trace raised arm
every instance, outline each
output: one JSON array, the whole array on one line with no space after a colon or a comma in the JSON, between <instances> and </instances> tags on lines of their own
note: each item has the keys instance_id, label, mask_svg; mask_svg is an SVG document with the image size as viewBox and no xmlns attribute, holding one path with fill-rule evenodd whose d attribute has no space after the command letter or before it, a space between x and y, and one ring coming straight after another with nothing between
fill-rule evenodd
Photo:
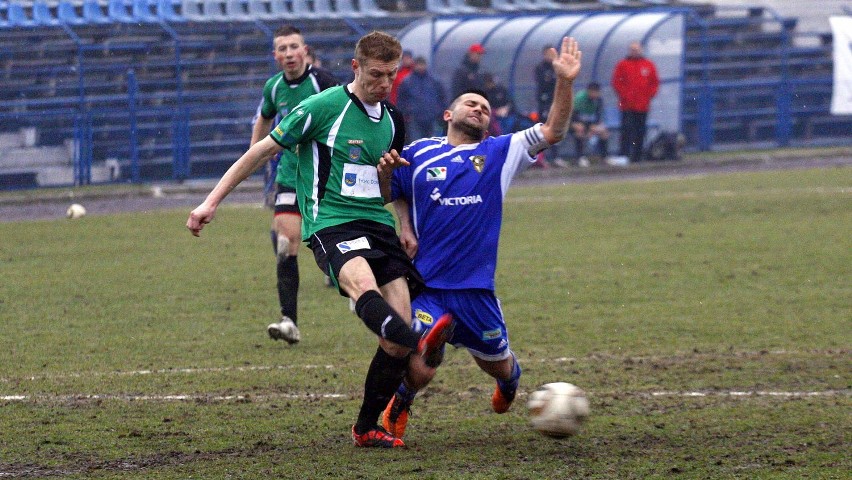
<instances>
[{"instance_id":1,"label":"raised arm","mask_svg":"<svg viewBox=\"0 0 852 480\"><path fill-rule=\"evenodd\" d=\"M266 136L248 149L226 172L204 201L190 213L186 226L197 237L206 224L213 220L217 207L221 202L233 189L265 163L270 158L283 148L270 137Z\"/></svg>"},{"instance_id":2,"label":"raised arm","mask_svg":"<svg viewBox=\"0 0 852 480\"><path fill-rule=\"evenodd\" d=\"M553 100L547 120L542 127L542 132L546 141L551 144L559 143L566 135L573 106L573 83L580 71L582 54L575 39L564 36L561 44L561 48L552 64L556 77Z\"/></svg>"}]
</instances>

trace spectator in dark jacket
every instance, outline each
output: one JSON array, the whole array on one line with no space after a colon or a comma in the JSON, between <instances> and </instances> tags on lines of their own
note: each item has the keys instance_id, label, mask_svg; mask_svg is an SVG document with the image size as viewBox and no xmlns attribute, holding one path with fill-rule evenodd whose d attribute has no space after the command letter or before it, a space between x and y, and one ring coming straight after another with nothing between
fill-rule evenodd
<instances>
[{"instance_id":1,"label":"spectator in dark jacket","mask_svg":"<svg viewBox=\"0 0 852 480\"><path fill-rule=\"evenodd\" d=\"M429 74L426 59L418 56L414 61L414 66L412 71L399 86L397 105L405 116L406 124L406 142L431 137L439 133L441 129L440 124L443 112L443 106L447 104L443 87L440 82Z\"/></svg>"},{"instance_id":2,"label":"spectator in dark jacket","mask_svg":"<svg viewBox=\"0 0 852 480\"><path fill-rule=\"evenodd\" d=\"M480 44L474 44L470 46L462 63L455 71L452 81L452 97L456 98L463 93L472 89L484 90L484 81L479 70L482 56L486 53L484 47Z\"/></svg>"},{"instance_id":3,"label":"spectator in dark jacket","mask_svg":"<svg viewBox=\"0 0 852 480\"><path fill-rule=\"evenodd\" d=\"M612 78L612 85L619 98L619 108L621 112L621 135L619 156L628 156L631 163L641 161L646 131L646 124L651 100L657 93L659 86L659 81L656 68L653 62L643 56L643 50L640 43L635 42L630 45L629 55L616 65Z\"/></svg>"},{"instance_id":4,"label":"spectator in dark jacket","mask_svg":"<svg viewBox=\"0 0 852 480\"><path fill-rule=\"evenodd\" d=\"M550 107L552 103L554 89L556 81L552 63L556 56L551 45L545 45L542 49L542 61L535 66L536 90L538 121L545 122L548 116ZM567 162L559 156L559 143L553 145L542 154L548 163L554 166L562 167L569 166Z\"/></svg>"}]
</instances>

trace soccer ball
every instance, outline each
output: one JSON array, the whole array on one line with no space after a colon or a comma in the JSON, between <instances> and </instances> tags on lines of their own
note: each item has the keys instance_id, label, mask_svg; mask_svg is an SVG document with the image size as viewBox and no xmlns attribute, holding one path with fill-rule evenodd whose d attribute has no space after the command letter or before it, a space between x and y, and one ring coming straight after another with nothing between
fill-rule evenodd
<instances>
[{"instance_id":1,"label":"soccer ball","mask_svg":"<svg viewBox=\"0 0 852 480\"><path fill-rule=\"evenodd\" d=\"M527 404L529 411L533 428L544 435L559 438L573 435L578 433L583 423L589 415L590 411L589 403L583 390L570 383L558 382L543 385L537 390L531 394Z\"/></svg>"},{"instance_id":2,"label":"soccer ball","mask_svg":"<svg viewBox=\"0 0 852 480\"><path fill-rule=\"evenodd\" d=\"M66 216L71 219L77 219L82 217L86 215L86 210L81 204L74 203L68 207L66 212Z\"/></svg>"}]
</instances>

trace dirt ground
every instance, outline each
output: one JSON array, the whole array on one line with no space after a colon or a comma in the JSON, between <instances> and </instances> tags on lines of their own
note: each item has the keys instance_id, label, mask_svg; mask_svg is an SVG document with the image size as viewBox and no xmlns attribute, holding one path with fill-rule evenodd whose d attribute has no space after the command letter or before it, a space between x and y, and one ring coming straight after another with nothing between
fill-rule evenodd
<instances>
[{"instance_id":1,"label":"dirt ground","mask_svg":"<svg viewBox=\"0 0 852 480\"><path fill-rule=\"evenodd\" d=\"M65 218L67 207L72 203L80 203L86 208L88 215L100 215L124 212L137 212L185 208L188 212L202 201L215 184L215 178L181 183L165 183L147 186L129 193L124 190L110 192L108 187L84 192L74 188L55 188L23 192L5 192L0 198L0 222L8 222ZM764 154L742 158L708 159L689 159L673 162L647 162L626 167L593 166L589 168L570 168L530 169L519 174L513 185L536 185L573 184L612 181L626 181L765 170L847 167L852 165L852 152L844 150L827 153L801 154L796 156ZM226 202L233 204L262 204L262 183L251 179L230 194Z\"/></svg>"}]
</instances>

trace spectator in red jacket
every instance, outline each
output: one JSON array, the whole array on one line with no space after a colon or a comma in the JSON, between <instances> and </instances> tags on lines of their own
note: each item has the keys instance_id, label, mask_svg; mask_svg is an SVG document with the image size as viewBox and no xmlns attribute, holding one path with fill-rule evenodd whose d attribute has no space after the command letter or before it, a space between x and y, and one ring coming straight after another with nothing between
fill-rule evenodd
<instances>
[{"instance_id":1,"label":"spectator in red jacket","mask_svg":"<svg viewBox=\"0 0 852 480\"><path fill-rule=\"evenodd\" d=\"M657 93L659 86L659 80L654 63L643 56L643 50L640 43L635 42L630 45L628 56L620 61L616 66L612 78L612 85L619 99L619 108L621 112L621 123L620 148L619 155L629 157L630 162L641 162L646 128L647 117L651 100Z\"/></svg>"},{"instance_id":2,"label":"spectator in red jacket","mask_svg":"<svg viewBox=\"0 0 852 480\"><path fill-rule=\"evenodd\" d=\"M389 99L392 104L397 105L399 89L402 82L414 69L414 60L412 52L408 50L405 50L402 56L400 66L397 72L397 74L392 84Z\"/></svg>"}]
</instances>

